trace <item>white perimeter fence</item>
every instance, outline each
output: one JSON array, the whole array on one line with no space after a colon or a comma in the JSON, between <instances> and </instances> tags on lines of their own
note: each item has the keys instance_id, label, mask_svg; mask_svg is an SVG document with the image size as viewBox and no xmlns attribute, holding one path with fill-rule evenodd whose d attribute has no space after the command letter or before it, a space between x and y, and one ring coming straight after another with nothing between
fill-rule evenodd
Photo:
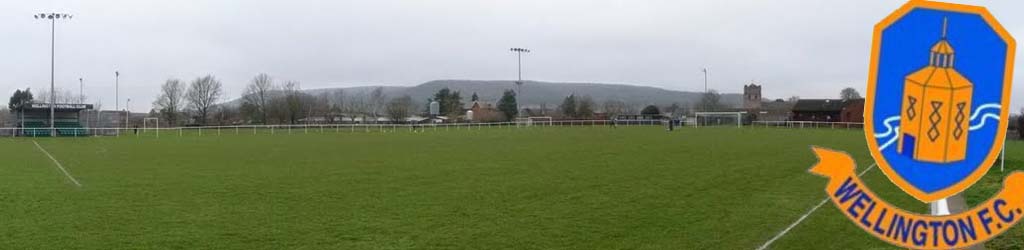
<instances>
[{"instance_id":1,"label":"white perimeter fence","mask_svg":"<svg viewBox=\"0 0 1024 250\"><path fill-rule=\"evenodd\" d=\"M762 127L775 127L798 128L820 128L843 129L863 129L863 123L841 122L822 122L800 121L755 121L747 126Z\"/></svg>"},{"instance_id":2,"label":"white perimeter fence","mask_svg":"<svg viewBox=\"0 0 1024 250\"><path fill-rule=\"evenodd\" d=\"M490 128L506 128L510 129L536 127L587 127L610 126L665 126L666 120L556 120L552 121L531 121L480 123L452 123L418 124L308 124L282 125L244 125L222 126L182 127L161 128L157 127L122 128L55 128L62 131L61 136L153 136L168 135L172 136L199 135L248 134L252 135L265 134L321 133L332 132L384 132L405 130L410 131L436 131L467 130ZM48 131L52 134L57 133L49 128L0 128L0 136L9 137L47 137Z\"/></svg>"},{"instance_id":3,"label":"white perimeter fence","mask_svg":"<svg viewBox=\"0 0 1024 250\"><path fill-rule=\"evenodd\" d=\"M167 128L151 127L127 128L80 128L76 129L60 128L56 129L68 131L61 135L72 136L82 136L161 135L182 136L186 134L191 135L252 134L275 134L339 132L382 132L404 130L414 131L431 130L467 130L489 128L561 127L632 126L666 126L667 120L646 119L644 120L570 120L475 123L402 124L306 124L284 125L242 125L220 126L172 127ZM744 127L764 127L853 129L863 129L863 123L831 122L787 121L755 121ZM0 136L11 137L45 137L50 128L0 128ZM706 125L700 125L696 127L706 127Z\"/></svg>"}]
</instances>

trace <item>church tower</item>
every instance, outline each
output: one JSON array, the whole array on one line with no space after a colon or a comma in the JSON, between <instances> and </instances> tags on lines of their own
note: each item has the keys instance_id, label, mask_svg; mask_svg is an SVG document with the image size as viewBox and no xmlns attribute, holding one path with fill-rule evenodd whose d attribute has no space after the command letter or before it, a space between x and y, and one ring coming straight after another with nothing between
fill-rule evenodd
<instances>
[{"instance_id":1,"label":"church tower","mask_svg":"<svg viewBox=\"0 0 1024 250\"><path fill-rule=\"evenodd\" d=\"M748 110L759 109L762 107L762 103L761 86L753 83L749 85L744 85L744 94L743 107Z\"/></svg>"},{"instance_id":2,"label":"church tower","mask_svg":"<svg viewBox=\"0 0 1024 250\"><path fill-rule=\"evenodd\" d=\"M952 46L946 38L948 21L944 18L942 37L932 48L927 66L906 76L901 110L900 123L899 153L919 161L939 163L946 163L960 161L965 159L970 116L972 105L973 84L954 68L955 52Z\"/></svg>"}]
</instances>

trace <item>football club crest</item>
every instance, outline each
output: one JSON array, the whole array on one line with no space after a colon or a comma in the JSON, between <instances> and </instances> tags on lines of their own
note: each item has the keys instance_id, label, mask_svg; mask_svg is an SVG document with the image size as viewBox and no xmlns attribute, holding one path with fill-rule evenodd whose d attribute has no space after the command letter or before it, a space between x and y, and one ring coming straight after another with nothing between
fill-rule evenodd
<instances>
[{"instance_id":1,"label":"football club crest","mask_svg":"<svg viewBox=\"0 0 1024 250\"><path fill-rule=\"evenodd\" d=\"M1015 47L1015 41L984 7L925 1L910 1L875 26L865 106L865 134L869 150L877 165L890 180L908 194L923 202L933 202L962 192L983 177L997 159L1005 138L1008 119ZM985 203L958 214L941 216L918 215L895 207L881 200L868 189L853 172L855 162L845 153L815 147L814 151L821 160L810 171L830 178L827 191L835 204L853 221L868 232L897 246L918 249L941 249L960 248L980 243L1008 229L1024 216L1024 173L1014 173L1007 177L1003 191Z\"/></svg>"}]
</instances>

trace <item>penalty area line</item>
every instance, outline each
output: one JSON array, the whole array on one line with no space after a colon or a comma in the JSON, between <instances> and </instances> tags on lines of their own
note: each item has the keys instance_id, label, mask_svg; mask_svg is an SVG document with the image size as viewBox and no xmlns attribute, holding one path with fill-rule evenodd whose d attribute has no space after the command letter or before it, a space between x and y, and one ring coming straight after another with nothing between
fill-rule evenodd
<instances>
[{"instance_id":1,"label":"penalty area line","mask_svg":"<svg viewBox=\"0 0 1024 250\"><path fill-rule=\"evenodd\" d=\"M829 201L829 197L826 197L808 211L802 215L795 221L766 242L764 244L757 248L757 250L764 250L768 248L772 243L779 239L802 222L813 213ZM873 164L858 174L858 177L864 175L868 171L874 168L877 164Z\"/></svg>"},{"instance_id":2,"label":"penalty area line","mask_svg":"<svg viewBox=\"0 0 1024 250\"><path fill-rule=\"evenodd\" d=\"M79 187L83 186L64 168L60 162L56 159L47 151L39 144L34 140L33 141L34 145L50 159L53 161L53 162L62 173L74 184Z\"/></svg>"}]
</instances>

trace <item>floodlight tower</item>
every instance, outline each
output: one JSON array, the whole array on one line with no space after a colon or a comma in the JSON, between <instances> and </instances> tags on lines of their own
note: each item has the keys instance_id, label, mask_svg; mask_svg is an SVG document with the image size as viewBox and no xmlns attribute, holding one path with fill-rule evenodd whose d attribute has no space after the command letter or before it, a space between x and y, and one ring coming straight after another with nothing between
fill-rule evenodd
<instances>
[{"instance_id":1,"label":"floodlight tower","mask_svg":"<svg viewBox=\"0 0 1024 250\"><path fill-rule=\"evenodd\" d=\"M708 68L706 67L702 69L702 71L704 75L704 96L702 96L702 99L707 97L708 93L709 95L708 88ZM707 103L702 100L702 108L704 112L707 112Z\"/></svg>"},{"instance_id":2,"label":"floodlight tower","mask_svg":"<svg viewBox=\"0 0 1024 250\"><path fill-rule=\"evenodd\" d=\"M54 85L55 79L54 81L55 53L55 25L56 21L63 18L66 19L71 19L73 15L65 13L53 13L41 13L33 15L36 20L47 19L51 22L51 73L50 106L50 130L51 136L56 136L54 123L55 119L55 101L56 97Z\"/></svg>"},{"instance_id":3,"label":"floodlight tower","mask_svg":"<svg viewBox=\"0 0 1024 250\"><path fill-rule=\"evenodd\" d=\"M119 109L119 71L115 71L115 111Z\"/></svg>"},{"instance_id":4,"label":"floodlight tower","mask_svg":"<svg viewBox=\"0 0 1024 250\"><path fill-rule=\"evenodd\" d=\"M84 93L83 88L84 84L84 80L83 78L79 78L80 84L80 88L79 101L80 105L82 103L84 103Z\"/></svg>"},{"instance_id":5,"label":"floodlight tower","mask_svg":"<svg viewBox=\"0 0 1024 250\"><path fill-rule=\"evenodd\" d=\"M518 79L515 83L517 88L516 92L517 98L517 110L518 116L522 116L521 110L522 112L521 103L522 103L521 86L523 85L522 76L522 68L521 57L523 53L530 53L530 50L525 48L520 48L516 47L509 50L517 54L518 70Z\"/></svg>"},{"instance_id":6,"label":"floodlight tower","mask_svg":"<svg viewBox=\"0 0 1024 250\"><path fill-rule=\"evenodd\" d=\"M127 130L129 127L129 120L130 112L129 108L131 100L130 98L127 98L125 112L125 129Z\"/></svg>"}]
</instances>

